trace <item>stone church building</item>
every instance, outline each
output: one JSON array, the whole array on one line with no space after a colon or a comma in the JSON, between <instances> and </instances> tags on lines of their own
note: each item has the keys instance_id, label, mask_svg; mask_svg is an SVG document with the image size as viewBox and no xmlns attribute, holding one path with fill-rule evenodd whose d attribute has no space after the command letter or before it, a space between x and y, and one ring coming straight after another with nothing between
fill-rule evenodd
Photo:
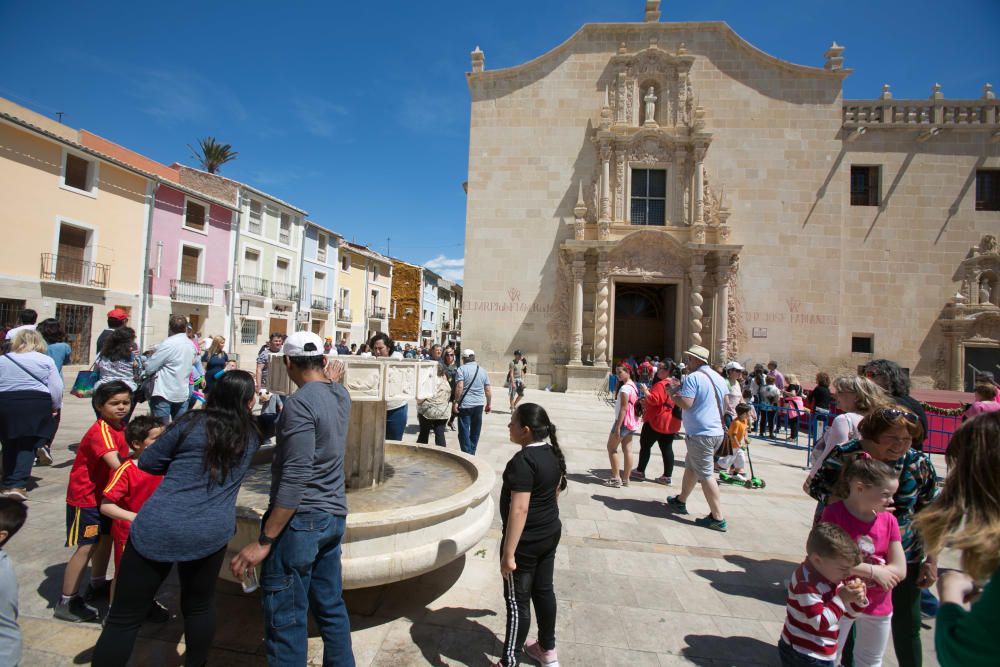
<instances>
[{"instance_id":1,"label":"stone church building","mask_svg":"<svg viewBox=\"0 0 1000 667\"><path fill-rule=\"evenodd\" d=\"M815 371L850 372L872 357L891 357L909 370L916 386L966 388L974 367L1000 373L1000 262L995 235L1000 234L1000 107L988 83L980 99L948 100L936 83L925 100L894 100L888 85L874 100L843 100L844 48L833 43L821 68L794 64L761 52L721 22L660 23L658 2L647 2L644 22L587 25L549 52L517 67L489 71L481 49L472 51L470 144L466 236L464 339L487 369L503 373L513 349L525 351L540 384L562 389L594 389L613 361L629 354L678 356L695 342L712 350L712 361L777 362L809 383Z\"/></svg>"}]
</instances>

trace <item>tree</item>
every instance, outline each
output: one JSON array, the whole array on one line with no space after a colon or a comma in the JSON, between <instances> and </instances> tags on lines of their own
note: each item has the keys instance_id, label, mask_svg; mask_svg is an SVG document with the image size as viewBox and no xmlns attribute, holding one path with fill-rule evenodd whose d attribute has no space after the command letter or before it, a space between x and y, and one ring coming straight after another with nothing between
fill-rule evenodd
<instances>
[{"instance_id":1,"label":"tree","mask_svg":"<svg viewBox=\"0 0 1000 667\"><path fill-rule=\"evenodd\" d=\"M188 145L193 155L201 164L205 170L212 174L217 173L222 165L234 160L238 156L238 152L232 150L231 144L222 144L217 142L214 137L206 137L199 140L199 147L200 151Z\"/></svg>"}]
</instances>

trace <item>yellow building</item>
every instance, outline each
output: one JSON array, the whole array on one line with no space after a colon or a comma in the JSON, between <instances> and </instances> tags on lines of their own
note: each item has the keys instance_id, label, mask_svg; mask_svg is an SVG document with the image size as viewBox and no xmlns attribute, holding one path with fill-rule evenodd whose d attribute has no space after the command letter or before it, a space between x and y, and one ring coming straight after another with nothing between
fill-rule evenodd
<instances>
[{"instance_id":1,"label":"yellow building","mask_svg":"<svg viewBox=\"0 0 1000 667\"><path fill-rule=\"evenodd\" d=\"M4 204L0 213L0 227L4 240L0 248L0 326L10 326L24 307L36 310L40 321L53 316L65 326L73 353L72 363L87 364L93 360L96 337L105 328L106 312L118 306L134 314L129 324L142 334L142 290L148 225L156 177L81 144L78 131L0 98L0 199Z\"/></svg>"},{"instance_id":2,"label":"yellow building","mask_svg":"<svg viewBox=\"0 0 1000 667\"><path fill-rule=\"evenodd\" d=\"M336 333L338 341L347 337L347 344L355 343L359 346L375 333L388 331L388 323L392 270L392 263L390 259L362 245L341 241L339 245L339 286L337 298Z\"/></svg>"}]
</instances>

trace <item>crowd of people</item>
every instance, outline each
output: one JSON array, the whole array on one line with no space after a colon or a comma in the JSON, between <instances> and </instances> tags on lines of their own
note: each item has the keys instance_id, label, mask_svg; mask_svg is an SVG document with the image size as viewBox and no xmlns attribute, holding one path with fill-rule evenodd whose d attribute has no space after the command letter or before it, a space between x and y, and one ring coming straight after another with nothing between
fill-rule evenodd
<instances>
[{"instance_id":1,"label":"crowd of people","mask_svg":"<svg viewBox=\"0 0 1000 667\"><path fill-rule=\"evenodd\" d=\"M354 665L349 622L342 595L341 554L347 515L344 460L351 400L341 382L343 371L328 343L309 331L269 338L252 373L234 369L218 336L201 350L183 317L170 317L170 335L147 354L138 355L127 321L118 320L103 337L91 402L96 418L77 446L66 495L66 546L72 548L54 615L65 622L104 622L93 656L94 665L126 665L142 623L168 620L170 613L155 596L172 569L177 567L188 664L205 664L215 631L214 590L235 525L235 500L254 453L275 436L269 504L258 538L227 563L246 590L261 589L268 663L305 664L310 611L324 644L324 664ZM1000 563L1000 410L995 387L984 380L947 450L948 476L942 483L923 445L927 420L901 368L889 360L872 361L861 376L816 376L815 388L806 393L793 374L781 374L775 361L748 371L736 361L712 368L708 349L693 345L678 363L650 358L617 364L615 413L607 445L613 488L644 481L655 442L665 467L657 482L673 485L674 441L683 432L687 451L679 492L666 498L666 510L686 515L695 487L700 487L709 513L694 524L727 533L718 474L742 478L749 433L771 434L767 408L796 397L795 409L825 416L812 467L804 476L803 490L817 502L802 564L789 574L785 623L776 648L782 665L881 665L891 637L898 664L920 666L922 597L937 582L941 600L935 642L943 665L994 665L989 631L1000 609L994 578ZM507 616L501 666L510 667L525 655L542 665L557 665L554 566L561 533L558 498L567 485L567 465L552 422L542 406L522 400L528 366L518 350L504 378L510 401L509 440L520 446L502 472L500 565ZM25 483L34 461L49 457L64 388L57 364L66 362L58 324L47 321L14 331L9 352L0 357L0 404L4 497L0 498L0 658L20 655L14 572L2 547L27 519ZM484 414L491 411L492 395L488 372L477 364L474 352L434 346L426 352L439 364L434 394L418 402L419 441L443 445L445 429L455 419L462 451L475 455ZM282 399L266 390L274 352L298 390ZM385 333L365 343L373 357L405 356ZM960 550L963 571L938 575L938 557L944 547ZM387 407L387 432L408 422L405 405ZM149 415L132 415L138 398L149 401ZM203 388L205 400L191 411L193 387ZM195 362L211 380L192 384ZM533 606L538 638L527 642ZM633 460L631 441L639 433L638 461Z\"/></svg>"}]
</instances>

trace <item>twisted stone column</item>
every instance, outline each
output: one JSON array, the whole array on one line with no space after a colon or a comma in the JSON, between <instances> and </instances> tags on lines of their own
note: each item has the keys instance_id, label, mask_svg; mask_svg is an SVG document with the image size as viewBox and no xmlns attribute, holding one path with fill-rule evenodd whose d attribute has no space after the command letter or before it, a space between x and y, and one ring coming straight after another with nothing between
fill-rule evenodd
<instances>
[{"instance_id":1,"label":"twisted stone column","mask_svg":"<svg viewBox=\"0 0 1000 667\"><path fill-rule=\"evenodd\" d=\"M703 328L702 318L703 314L702 306L704 301L702 293L705 272L700 266L689 269L689 279L691 283L690 308L690 334L692 345L702 345L702 339L701 332Z\"/></svg>"},{"instance_id":2,"label":"twisted stone column","mask_svg":"<svg viewBox=\"0 0 1000 667\"><path fill-rule=\"evenodd\" d=\"M704 170L703 163L705 152L703 148L699 147L695 153L694 182L694 224L704 224Z\"/></svg>"},{"instance_id":3,"label":"twisted stone column","mask_svg":"<svg viewBox=\"0 0 1000 667\"><path fill-rule=\"evenodd\" d=\"M608 363L609 312L609 279L610 263L603 258L598 261L597 268L596 317L595 356L595 363Z\"/></svg>"},{"instance_id":4,"label":"twisted stone column","mask_svg":"<svg viewBox=\"0 0 1000 667\"><path fill-rule=\"evenodd\" d=\"M576 256L573 261L571 269L573 278L573 298L572 325L570 347L570 364L580 365L582 356L583 287L583 280L586 268L583 256Z\"/></svg>"},{"instance_id":5,"label":"twisted stone column","mask_svg":"<svg viewBox=\"0 0 1000 667\"><path fill-rule=\"evenodd\" d=\"M610 166L611 150L610 146L601 146L602 171L600 203L600 221L605 222L610 221L611 216L610 205Z\"/></svg>"}]
</instances>

